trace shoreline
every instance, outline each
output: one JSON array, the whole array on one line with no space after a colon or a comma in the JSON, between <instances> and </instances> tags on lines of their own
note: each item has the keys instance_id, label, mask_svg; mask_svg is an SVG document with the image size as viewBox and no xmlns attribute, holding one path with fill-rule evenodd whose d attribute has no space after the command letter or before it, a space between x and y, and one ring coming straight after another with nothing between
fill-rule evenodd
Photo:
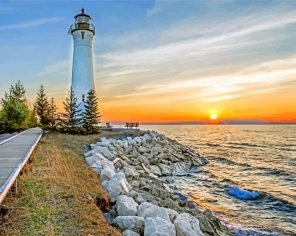
<instances>
[{"instance_id":1,"label":"shoreline","mask_svg":"<svg viewBox=\"0 0 296 236\"><path fill-rule=\"evenodd\" d=\"M107 138L103 137L95 144L90 144L88 150L85 154L85 159L89 166L99 174L102 185L109 194L112 207L105 214L107 221L111 224L119 228L124 232L123 235L153 235L153 230L157 229L157 232L164 233L158 235L167 235L166 228L172 229L169 235L234 235L234 231L221 222L211 211L207 210L202 211L195 202L189 200L177 190L175 183L174 178L178 176L185 176L199 171L199 167L207 164L207 160L198 153L186 146L153 131L145 131L129 135L129 134L118 137Z\"/></svg>"}]
</instances>

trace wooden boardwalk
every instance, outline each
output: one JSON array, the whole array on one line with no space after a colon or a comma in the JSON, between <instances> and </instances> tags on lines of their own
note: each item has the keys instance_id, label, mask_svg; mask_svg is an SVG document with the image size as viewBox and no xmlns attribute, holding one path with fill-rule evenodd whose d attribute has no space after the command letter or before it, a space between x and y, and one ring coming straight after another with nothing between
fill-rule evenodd
<instances>
[{"instance_id":1,"label":"wooden boardwalk","mask_svg":"<svg viewBox=\"0 0 296 236\"><path fill-rule=\"evenodd\" d=\"M0 205L6 195L23 167L26 163L42 135L42 129L38 128L32 128L20 133L1 142L0 143Z\"/></svg>"}]
</instances>

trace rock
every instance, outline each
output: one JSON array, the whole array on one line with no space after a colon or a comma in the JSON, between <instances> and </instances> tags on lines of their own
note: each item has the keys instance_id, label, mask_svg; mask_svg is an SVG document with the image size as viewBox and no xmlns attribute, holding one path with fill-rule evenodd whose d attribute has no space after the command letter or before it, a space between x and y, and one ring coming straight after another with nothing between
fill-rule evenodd
<instances>
[{"instance_id":1,"label":"rock","mask_svg":"<svg viewBox=\"0 0 296 236\"><path fill-rule=\"evenodd\" d=\"M169 215L169 217L172 223L173 222L174 222L179 213L175 210L170 208L168 208L166 209Z\"/></svg>"},{"instance_id":2,"label":"rock","mask_svg":"<svg viewBox=\"0 0 296 236\"><path fill-rule=\"evenodd\" d=\"M149 149L143 146L140 146L138 150L140 154L145 154L143 153L149 152Z\"/></svg>"},{"instance_id":3,"label":"rock","mask_svg":"<svg viewBox=\"0 0 296 236\"><path fill-rule=\"evenodd\" d=\"M102 137L100 140L100 143L109 145L109 141L106 137Z\"/></svg>"},{"instance_id":4,"label":"rock","mask_svg":"<svg viewBox=\"0 0 296 236\"><path fill-rule=\"evenodd\" d=\"M122 172L118 172L115 176L120 184L122 188L122 190L126 193L128 193L132 188L127 181L125 177L125 174Z\"/></svg>"},{"instance_id":5,"label":"rock","mask_svg":"<svg viewBox=\"0 0 296 236\"><path fill-rule=\"evenodd\" d=\"M162 173L160 169L157 165L151 165L150 168L151 173L155 175L160 176L162 175Z\"/></svg>"},{"instance_id":6,"label":"rock","mask_svg":"<svg viewBox=\"0 0 296 236\"><path fill-rule=\"evenodd\" d=\"M125 173L126 178L131 179L138 179L139 175L138 171L132 166L130 165L126 165L128 166L124 166L123 169L123 170Z\"/></svg>"},{"instance_id":7,"label":"rock","mask_svg":"<svg viewBox=\"0 0 296 236\"><path fill-rule=\"evenodd\" d=\"M179 163L175 163L170 166L172 173L172 175L176 175L180 176L189 174L187 172L187 167L185 163L183 162L177 162Z\"/></svg>"},{"instance_id":8,"label":"rock","mask_svg":"<svg viewBox=\"0 0 296 236\"><path fill-rule=\"evenodd\" d=\"M96 172L100 173L102 169L108 168L114 170L115 170L115 169L114 165L112 161L110 161L104 157L102 156L100 157L96 157L95 161L90 165L91 167L97 169L98 171Z\"/></svg>"},{"instance_id":9,"label":"rock","mask_svg":"<svg viewBox=\"0 0 296 236\"><path fill-rule=\"evenodd\" d=\"M126 195L121 195L119 196L118 196L116 205L117 211L119 216L135 216L137 215L137 211L138 205L133 199L133 198L125 196Z\"/></svg>"},{"instance_id":10,"label":"rock","mask_svg":"<svg viewBox=\"0 0 296 236\"><path fill-rule=\"evenodd\" d=\"M102 170L100 176L101 183L102 182L107 180L108 182L115 174L114 170L113 170L109 168L106 168Z\"/></svg>"},{"instance_id":11,"label":"rock","mask_svg":"<svg viewBox=\"0 0 296 236\"><path fill-rule=\"evenodd\" d=\"M99 153L101 154L109 160L113 160L114 156L114 155L107 147L101 146L97 146L94 150Z\"/></svg>"},{"instance_id":12,"label":"rock","mask_svg":"<svg viewBox=\"0 0 296 236\"><path fill-rule=\"evenodd\" d=\"M127 230L127 229L135 232L140 233L143 231L144 225L144 219L143 217L135 216L118 216L114 219L113 224L118 227L123 231Z\"/></svg>"},{"instance_id":13,"label":"rock","mask_svg":"<svg viewBox=\"0 0 296 236\"><path fill-rule=\"evenodd\" d=\"M160 168L162 175L168 176L172 174L170 167L164 164L158 164L159 169Z\"/></svg>"},{"instance_id":14,"label":"rock","mask_svg":"<svg viewBox=\"0 0 296 236\"><path fill-rule=\"evenodd\" d=\"M143 143L142 142L142 139L138 136L134 138L133 137L133 141L139 144Z\"/></svg>"},{"instance_id":15,"label":"rock","mask_svg":"<svg viewBox=\"0 0 296 236\"><path fill-rule=\"evenodd\" d=\"M115 202L117 200L118 196L122 194L123 193L128 193L132 188L128 183L125 178L124 173L120 172L118 172L108 181L106 181L102 182L102 184L105 189L109 194L111 199L111 202Z\"/></svg>"},{"instance_id":16,"label":"rock","mask_svg":"<svg viewBox=\"0 0 296 236\"><path fill-rule=\"evenodd\" d=\"M152 153L155 155L156 154L158 154L162 152L162 149L159 147L152 147L151 152Z\"/></svg>"},{"instance_id":17,"label":"rock","mask_svg":"<svg viewBox=\"0 0 296 236\"><path fill-rule=\"evenodd\" d=\"M142 140L145 142L153 140L152 139L152 137L147 133L145 133L142 138Z\"/></svg>"},{"instance_id":18,"label":"rock","mask_svg":"<svg viewBox=\"0 0 296 236\"><path fill-rule=\"evenodd\" d=\"M187 213L182 213L178 215L174 223L176 228L177 236L203 236L203 233L201 232L198 219Z\"/></svg>"},{"instance_id":19,"label":"rock","mask_svg":"<svg viewBox=\"0 0 296 236\"><path fill-rule=\"evenodd\" d=\"M140 216L144 218L149 217L158 217L162 218L167 221L170 222L171 222L170 219L167 209L162 207L157 206L148 202L144 202L142 203L141 203L138 209L138 216Z\"/></svg>"},{"instance_id":20,"label":"rock","mask_svg":"<svg viewBox=\"0 0 296 236\"><path fill-rule=\"evenodd\" d=\"M139 236L141 235L133 231L126 229L128 230L126 230L121 234L124 236Z\"/></svg>"},{"instance_id":21,"label":"rock","mask_svg":"<svg viewBox=\"0 0 296 236\"><path fill-rule=\"evenodd\" d=\"M144 235L147 236L176 236L176 233L175 226L171 223L167 221L162 218L158 217L147 217L145 220L145 224Z\"/></svg>"},{"instance_id":22,"label":"rock","mask_svg":"<svg viewBox=\"0 0 296 236\"><path fill-rule=\"evenodd\" d=\"M121 194L122 190L120 183L112 178L110 179L112 180L102 182L102 185L104 188L108 193L111 199L111 202L115 202L120 194Z\"/></svg>"}]
</instances>

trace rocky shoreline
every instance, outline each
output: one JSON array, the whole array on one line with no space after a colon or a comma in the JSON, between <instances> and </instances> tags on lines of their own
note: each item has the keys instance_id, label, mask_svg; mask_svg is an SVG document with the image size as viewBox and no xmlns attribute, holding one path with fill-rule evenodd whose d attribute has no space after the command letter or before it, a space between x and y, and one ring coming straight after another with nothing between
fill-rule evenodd
<instances>
[{"instance_id":1,"label":"rocky shoreline","mask_svg":"<svg viewBox=\"0 0 296 236\"><path fill-rule=\"evenodd\" d=\"M178 192L174 182L175 176L184 176L199 171L199 167L207 164L207 160L198 153L191 149L179 143L153 131L148 131L137 136L126 136L115 138L101 138L97 143L89 145L89 149L85 154L85 160L100 176L100 180L102 185L109 194L112 207L104 214L109 223L117 227L122 231L124 236L135 236L139 235L150 236L154 235L165 236L233 235L234 233L223 224L208 210L203 211L199 209L195 203L187 200L187 197Z\"/></svg>"}]
</instances>

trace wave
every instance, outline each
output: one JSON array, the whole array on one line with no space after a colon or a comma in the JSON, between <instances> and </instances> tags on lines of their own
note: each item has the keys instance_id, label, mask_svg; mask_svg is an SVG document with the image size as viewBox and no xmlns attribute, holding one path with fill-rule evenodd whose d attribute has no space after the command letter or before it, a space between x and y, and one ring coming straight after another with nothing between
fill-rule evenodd
<instances>
[{"instance_id":1,"label":"wave","mask_svg":"<svg viewBox=\"0 0 296 236\"><path fill-rule=\"evenodd\" d=\"M252 147L260 147L267 148L270 146L264 145L254 144L242 142L241 143L235 142L229 142L226 144L234 145L238 145Z\"/></svg>"}]
</instances>

